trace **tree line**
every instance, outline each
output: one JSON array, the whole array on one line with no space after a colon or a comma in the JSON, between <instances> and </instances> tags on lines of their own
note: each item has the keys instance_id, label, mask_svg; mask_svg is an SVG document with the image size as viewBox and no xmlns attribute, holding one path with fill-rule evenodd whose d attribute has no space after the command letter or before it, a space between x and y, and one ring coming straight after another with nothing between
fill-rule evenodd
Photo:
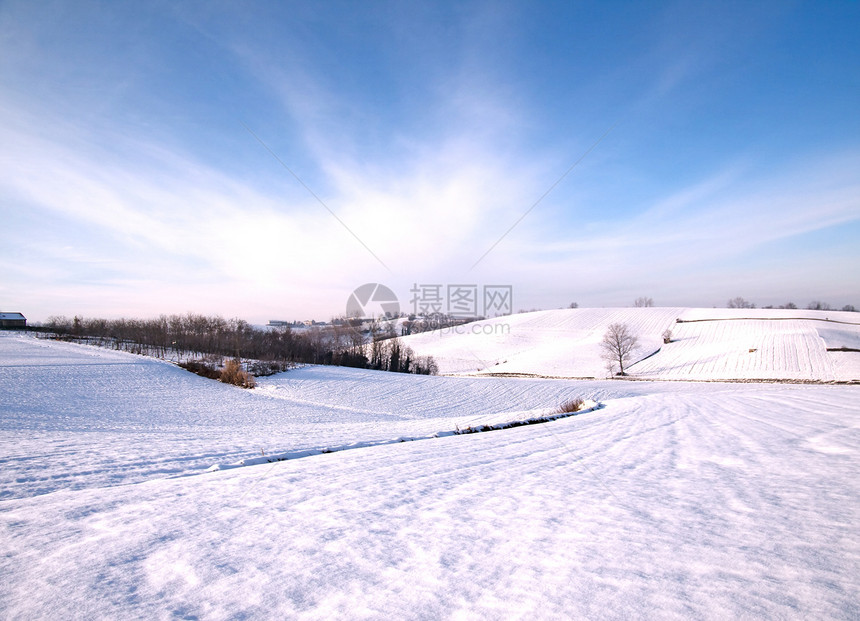
<instances>
[{"instance_id":1,"label":"tree line","mask_svg":"<svg viewBox=\"0 0 860 621\"><path fill-rule=\"evenodd\" d=\"M727 308L740 309L755 309L757 305L749 301L742 297L736 297L729 300L727 304ZM813 300L806 307L807 310L836 310L838 309L825 302L818 300ZM767 309L798 309L798 307L794 302L789 302L784 304L776 306L771 305L761 307ZM857 308L850 304L842 307L841 310L848 312L857 312Z\"/></svg>"},{"instance_id":2,"label":"tree line","mask_svg":"<svg viewBox=\"0 0 860 621\"><path fill-rule=\"evenodd\" d=\"M360 322L346 322L297 330L288 325L261 329L241 319L188 313L183 315L162 315L156 318L144 319L129 318L111 319L53 316L41 328L62 337L91 341L99 345L135 353L174 359L178 362L209 356L277 363L301 363L344 366L410 373L435 374L439 370L431 357L415 355L411 348L402 344L392 331L373 329L367 335L360 330Z\"/></svg>"}]
</instances>

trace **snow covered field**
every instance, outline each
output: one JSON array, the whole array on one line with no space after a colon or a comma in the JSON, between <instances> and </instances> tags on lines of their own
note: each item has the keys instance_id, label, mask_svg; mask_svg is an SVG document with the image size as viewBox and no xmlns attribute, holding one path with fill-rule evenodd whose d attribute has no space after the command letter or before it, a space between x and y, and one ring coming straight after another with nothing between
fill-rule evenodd
<instances>
[{"instance_id":1,"label":"snow covered field","mask_svg":"<svg viewBox=\"0 0 860 621\"><path fill-rule=\"evenodd\" d=\"M477 425L529 417L581 394L580 387L570 382L531 381L502 388L481 379L410 376L332 367L309 367L259 380L259 388L247 391L199 377L166 362L98 348L0 333L0 401L2 405L0 475L0 499L41 494L58 490L133 483L157 477L178 476L265 455L325 450L355 443L382 442L401 437L423 436Z\"/></svg>"},{"instance_id":2,"label":"snow covered field","mask_svg":"<svg viewBox=\"0 0 860 621\"><path fill-rule=\"evenodd\" d=\"M0 617L89 619L394 618L860 618L860 462L860 386L599 381L413 376L314 366L263 379L252 392L200 378L163 362L89 347L1 334L0 356ZM478 434L372 444L547 411L573 396L596 398L603 408L549 423ZM350 444L359 448L246 467L206 471L271 454L305 454Z\"/></svg>"},{"instance_id":3,"label":"snow covered field","mask_svg":"<svg viewBox=\"0 0 860 621\"><path fill-rule=\"evenodd\" d=\"M617 309L568 309L532 312L487 320L450 329L408 336L403 340L419 355L433 355L443 374L514 374L575 378L606 378L608 374L600 343L610 324L625 323L639 340L640 347L627 370L632 377L669 380L723 380L860 381L860 352L834 352L827 349L846 348L860 349L860 314L854 312L760 309L621 308ZM672 331L672 342L664 345L662 335L667 329Z\"/></svg>"}]
</instances>

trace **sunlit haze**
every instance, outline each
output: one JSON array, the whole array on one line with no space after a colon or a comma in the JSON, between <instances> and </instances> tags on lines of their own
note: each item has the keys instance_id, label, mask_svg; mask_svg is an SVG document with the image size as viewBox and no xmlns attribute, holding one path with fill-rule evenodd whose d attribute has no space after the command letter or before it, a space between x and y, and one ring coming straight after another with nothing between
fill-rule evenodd
<instances>
[{"instance_id":1,"label":"sunlit haze","mask_svg":"<svg viewBox=\"0 0 860 621\"><path fill-rule=\"evenodd\" d=\"M860 303L860 6L857 2L661 3L402 3L40 2L8 0L0 4L0 239L3 250L0 310L22 312L33 322L55 314L115 317L194 312L238 316L250 320L326 318L344 313L349 293L364 282L386 283L406 306L415 283L511 285L514 309L627 305L645 294L661 306L724 306L728 298L740 295L760 305L823 299L835 306Z\"/></svg>"}]
</instances>

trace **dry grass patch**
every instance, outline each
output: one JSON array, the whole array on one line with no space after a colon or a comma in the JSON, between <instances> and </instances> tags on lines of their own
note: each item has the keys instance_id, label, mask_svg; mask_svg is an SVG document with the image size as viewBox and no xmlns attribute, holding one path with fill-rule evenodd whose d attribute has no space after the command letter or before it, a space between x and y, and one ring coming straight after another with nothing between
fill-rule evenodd
<instances>
[{"instance_id":1,"label":"dry grass patch","mask_svg":"<svg viewBox=\"0 0 860 621\"><path fill-rule=\"evenodd\" d=\"M568 400L564 402L557 408L556 412L560 414L567 413L572 413L580 411L583 407L585 403L581 397L577 397Z\"/></svg>"},{"instance_id":2,"label":"dry grass patch","mask_svg":"<svg viewBox=\"0 0 860 621\"><path fill-rule=\"evenodd\" d=\"M251 388L255 387L256 383L253 376L249 373L243 370L239 361L234 359L227 361L220 374L219 381L245 388Z\"/></svg>"}]
</instances>

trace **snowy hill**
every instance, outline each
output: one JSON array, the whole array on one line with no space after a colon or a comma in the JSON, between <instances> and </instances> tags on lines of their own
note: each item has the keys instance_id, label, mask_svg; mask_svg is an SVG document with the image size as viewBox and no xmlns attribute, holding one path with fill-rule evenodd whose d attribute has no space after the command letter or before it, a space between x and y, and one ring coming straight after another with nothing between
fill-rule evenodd
<instances>
[{"instance_id":1,"label":"snowy hill","mask_svg":"<svg viewBox=\"0 0 860 621\"><path fill-rule=\"evenodd\" d=\"M860 493L857 460L860 401L857 386L551 380L489 377L430 377L331 367L308 367L265 378L251 391L201 378L160 360L0 332L0 619L199 619L462 618L857 619ZM529 416L575 396L592 397L603 407L555 422L469 435L434 435L437 431ZM684 329L711 330L712 321L684 325ZM642 325L661 311L645 310ZM268 464L267 455L292 457Z\"/></svg>"},{"instance_id":2,"label":"snowy hill","mask_svg":"<svg viewBox=\"0 0 860 621\"><path fill-rule=\"evenodd\" d=\"M631 377L645 379L691 380L754 380L843 381L860 380L860 351L828 351L836 349L860 349L860 315L851 312L763 309L622 308L618 309L567 309L524 313L406 337L403 341L419 355L433 355L443 374L502 374L578 378L606 378L608 373L600 344L609 324L625 323L638 338L640 346L628 370ZM664 345L662 335L667 328L673 332L672 342Z\"/></svg>"}]
</instances>

